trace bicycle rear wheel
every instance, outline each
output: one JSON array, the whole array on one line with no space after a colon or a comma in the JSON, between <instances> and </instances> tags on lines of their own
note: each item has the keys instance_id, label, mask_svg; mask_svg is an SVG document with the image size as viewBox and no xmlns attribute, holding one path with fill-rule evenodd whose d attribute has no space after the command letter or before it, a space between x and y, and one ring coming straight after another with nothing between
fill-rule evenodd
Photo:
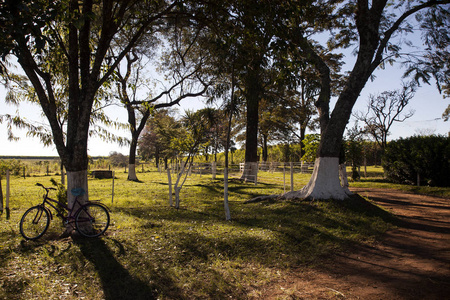
<instances>
[{"instance_id":1,"label":"bicycle rear wheel","mask_svg":"<svg viewBox=\"0 0 450 300\"><path fill-rule=\"evenodd\" d=\"M101 235L106 231L108 227L110 222L110 218L109 213L105 207L99 204L95 203L89 203L82 206L78 211L75 217L75 223L77 231L83 236L88 237L97 237Z\"/></svg>"},{"instance_id":2,"label":"bicycle rear wheel","mask_svg":"<svg viewBox=\"0 0 450 300\"><path fill-rule=\"evenodd\" d=\"M47 210L40 206L34 206L27 210L22 217L20 223L20 233L25 239L32 240L40 238L47 230L49 226L50 222L50 216Z\"/></svg>"}]
</instances>

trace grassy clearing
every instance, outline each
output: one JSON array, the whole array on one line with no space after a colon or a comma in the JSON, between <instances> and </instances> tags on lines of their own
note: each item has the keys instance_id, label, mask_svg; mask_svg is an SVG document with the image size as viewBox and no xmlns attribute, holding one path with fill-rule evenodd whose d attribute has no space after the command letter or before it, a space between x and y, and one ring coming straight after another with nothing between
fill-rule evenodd
<instances>
[{"instance_id":1,"label":"grassy clearing","mask_svg":"<svg viewBox=\"0 0 450 300\"><path fill-rule=\"evenodd\" d=\"M392 216L358 197L344 203L332 201L315 202L299 201L277 201L247 204L242 202L258 195L277 194L290 189L289 179L286 174L286 187L283 186L283 174L260 172L258 185L231 180L229 197L232 219L231 223L224 220L223 199L223 178L212 179L207 175L192 175L181 192L181 209L168 208L168 190L166 173L150 172L137 174L141 182L128 182L123 172L116 172L114 203L111 203L111 180L90 179L89 183L91 199L100 199L112 209L112 225L102 239L59 239L59 235L63 230L59 220L53 220L50 232L36 242L24 241L18 230L19 220L25 209L39 202L40 188L33 185L37 182L50 185L49 177L13 178L11 182L11 220L0 217L0 287L0 299L223 299L227 298L242 299L255 298L264 285L283 278L291 269L306 268L319 264L325 255L362 243L370 243L391 226ZM295 190L307 183L310 175L295 174Z\"/></svg>"}]
</instances>

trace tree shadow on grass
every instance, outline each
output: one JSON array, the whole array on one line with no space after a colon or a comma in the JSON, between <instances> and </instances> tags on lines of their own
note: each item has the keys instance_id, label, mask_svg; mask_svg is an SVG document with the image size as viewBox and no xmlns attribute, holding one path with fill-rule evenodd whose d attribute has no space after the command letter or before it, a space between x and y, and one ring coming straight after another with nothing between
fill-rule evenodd
<instances>
[{"instance_id":1,"label":"tree shadow on grass","mask_svg":"<svg viewBox=\"0 0 450 300\"><path fill-rule=\"evenodd\" d=\"M109 246L101 239L87 239L74 237L74 241L79 247L83 255L93 264L99 275L104 293L105 300L124 300L131 299L135 300L142 299L148 300L157 299L158 293L158 289L157 285L150 282L145 282L133 275L117 260ZM165 285L170 286L176 298L177 289L168 277L162 276L165 278L159 278L155 281L164 281ZM114 244L119 247L119 255L126 255L124 246L118 240L113 240ZM160 277L161 273L155 275Z\"/></svg>"}]
</instances>

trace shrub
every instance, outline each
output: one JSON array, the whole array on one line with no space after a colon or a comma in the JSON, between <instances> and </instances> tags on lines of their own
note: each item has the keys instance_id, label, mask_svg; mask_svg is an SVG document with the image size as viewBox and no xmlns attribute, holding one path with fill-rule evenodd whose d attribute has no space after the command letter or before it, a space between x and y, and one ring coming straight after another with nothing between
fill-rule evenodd
<instances>
[{"instance_id":1,"label":"shrub","mask_svg":"<svg viewBox=\"0 0 450 300\"><path fill-rule=\"evenodd\" d=\"M120 167L124 167L128 165L128 156L126 156L120 153L116 152L111 152L108 159L113 166Z\"/></svg>"},{"instance_id":2,"label":"shrub","mask_svg":"<svg viewBox=\"0 0 450 300\"><path fill-rule=\"evenodd\" d=\"M13 175L20 175L22 170L23 170L24 165L22 164L20 160L17 160L14 159L10 160L0 160L0 175L2 175L6 174L6 170L10 170L10 174Z\"/></svg>"},{"instance_id":3,"label":"shrub","mask_svg":"<svg viewBox=\"0 0 450 300\"><path fill-rule=\"evenodd\" d=\"M417 183L418 173L420 178L420 184L424 184L432 186L450 186L450 137L436 136L414 136L409 138L396 140L388 143L383 160L383 166L387 179L396 183L411 184Z\"/></svg>"}]
</instances>

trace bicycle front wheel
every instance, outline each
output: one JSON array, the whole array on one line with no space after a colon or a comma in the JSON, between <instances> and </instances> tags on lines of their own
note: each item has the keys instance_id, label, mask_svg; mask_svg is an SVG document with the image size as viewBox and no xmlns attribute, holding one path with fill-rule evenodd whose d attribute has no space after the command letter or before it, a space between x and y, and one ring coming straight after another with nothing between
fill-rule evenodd
<instances>
[{"instance_id":1,"label":"bicycle front wheel","mask_svg":"<svg viewBox=\"0 0 450 300\"><path fill-rule=\"evenodd\" d=\"M32 240L40 238L47 230L49 226L50 222L50 216L47 210L40 206L34 206L27 210L22 217L20 223L20 233L25 239Z\"/></svg>"},{"instance_id":2,"label":"bicycle front wheel","mask_svg":"<svg viewBox=\"0 0 450 300\"><path fill-rule=\"evenodd\" d=\"M108 227L110 222L110 218L109 213L105 207L99 204L95 203L89 203L82 206L78 211L75 217L75 223L77 231L83 236L88 237L97 237L101 235L106 231Z\"/></svg>"}]
</instances>

